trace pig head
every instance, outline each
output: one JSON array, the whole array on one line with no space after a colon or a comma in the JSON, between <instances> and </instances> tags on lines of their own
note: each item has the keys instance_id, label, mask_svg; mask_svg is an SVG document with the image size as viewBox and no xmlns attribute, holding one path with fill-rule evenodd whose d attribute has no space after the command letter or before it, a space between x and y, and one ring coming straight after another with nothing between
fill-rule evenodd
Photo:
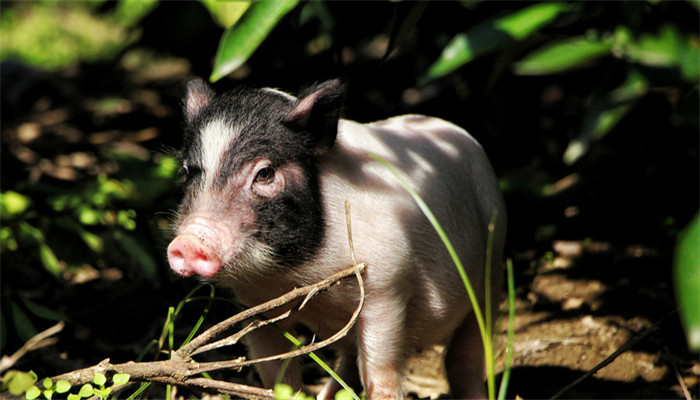
<instances>
[{"instance_id":1,"label":"pig head","mask_svg":"<svg viewBox=\"0 0 700 400\"><path fill-rule=\"evenodd\" d=\"M171 270L182 276L197 275L232 289L240 302L252 307L298 286L316 282L352 264L347 242L344 201L350 200L357 260L369 264L365 273L366 303L354 328L338 346L339 358L336 370L348 383L366 391L369 398L401 398L406 357L436 343L448 347L445 362L453 397L484 397L483 349L468 297L458 273L437 235L406 191L386 169L367 155L372 152L389 161L407 177L438 217L466 268L483 308L484 280L488 226L493 212L497 212L492 253L493 293L498 293L505 228L505 209L492 168L480 145L462 129L441 119L412 115L365 124L340 119L344 86L338 81L329 81L313 86L296 97L276 90L241 88L218 95L201 80L190 81L184 103L185 125L184 145L181 155L184 195L175 220L175 237L167 249ZM334 333L346 323L359 298L354 283L344 283L310 303L282 328L292 330L294 322L305 324L323 337ZM246 339L252 358L288 351L290 345L274 328L257 330ZM281 364L272 362L257 369L265 386L273 385ZM302 387L299 366L291 365L282 380L296 387ZM331 399L339 387L332 380L318 397Z\"/></svg>"}]
</instances>

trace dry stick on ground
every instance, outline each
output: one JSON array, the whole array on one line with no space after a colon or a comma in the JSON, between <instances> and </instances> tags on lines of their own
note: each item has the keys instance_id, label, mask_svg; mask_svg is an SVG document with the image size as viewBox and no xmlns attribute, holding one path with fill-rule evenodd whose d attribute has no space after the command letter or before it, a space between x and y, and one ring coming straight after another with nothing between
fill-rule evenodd
<instances>
[{"instance_id":1,"label":"dry stick on ground","mask_svg":"<svg viewBox=\"0 0 700 400\"><path fill-rule=\"evenodd\" d=\"M249 398L273 398L272 390L197 377L201 373L227 369L238 369L242 367L268 361L285 359L309 353L332 343L344 337L355 323L364 302L364 290L360 273L364 271L366 264L362 263L337 273L315 284L292 290L284 295L255 307L246 310L214 326L201 334L189 343L173 353L170 360L147 362L131 362L120 364L111 364L108 358L95 366L52 377L54 381L66 379L73 387L91 382L98 371L108 376L114 373L129 373L131 382L155 382L173 385L209 392ZM238 323L288 304L296 299L304 297L302 304L320 292L327 290L340 281L354 275L358 278L360 293L358 306L346 326L334 335L325 340L311 344L302 348L282 354L259 359L247 360L243 357L234 360L200 363L192 360L191 356L200 352L201 348L211 349L234 343L241 335L237 333L229 337L211 344L209 342ZM246 333L281 319L277 317L269 320L255 321L245 328ZM290 314L291 310L283 314L284 318Z\"/></svg>"},{"instance_id":2,"label":"dry stick on ground","mask_svg":"<svg viewBox=\"0 0 700 400\"><path fill-rule=\"evenodd\" d=\"M50 337L60 332L66 324L62 321L55 325L41 332L30 339L18 350L11 356L3 356L0 360L0 373L1 373L10 368L26 353L56 343L58 339Z\"/></svg>"}]
</instances>

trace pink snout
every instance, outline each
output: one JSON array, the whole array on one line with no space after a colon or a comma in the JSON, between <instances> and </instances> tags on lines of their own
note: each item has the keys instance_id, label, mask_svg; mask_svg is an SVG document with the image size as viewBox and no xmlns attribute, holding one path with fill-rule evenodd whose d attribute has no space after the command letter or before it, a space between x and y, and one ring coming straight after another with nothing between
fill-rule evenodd
<instances>
[{"instance_id":1,"label":"pink snout","mask_svg":"<svg viewBox=\"0 0 700 400\"><path fill-rule=\"evenodd\" d=\"M182 276L189 276L196 274L208 278L214 277L221 267L221 262L213 250L192 234L185 233L178 236L169 244L167 252L170 265L172 270Z\"/></svg>"}]
</instances>

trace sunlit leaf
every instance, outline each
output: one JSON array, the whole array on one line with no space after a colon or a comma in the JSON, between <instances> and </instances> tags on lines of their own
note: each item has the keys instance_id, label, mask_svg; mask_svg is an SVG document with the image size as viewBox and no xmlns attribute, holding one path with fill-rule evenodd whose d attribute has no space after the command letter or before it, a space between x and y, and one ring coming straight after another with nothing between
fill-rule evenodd
<instances>
[{"instance_id":1,"label":"sunlit leaf","mask_svg":"<svg viewBox=\"0 0 700 400\"><path fill-rule=\"evenodd\" d=\"M571 6L565 3L551 2L543 2L525 8L519 11L501 18L497 19L495 24L498 29L508 33L514 40L521 40L527 37L556 18L562 12L568 10Z\"/></svg>"},{"instance_id":2,"label":"sunlit leaf","mask_svg":"<svg viewBox=\"0 0 700 400\"><path fill-rule=\"evenodd\" d=\"M6 390L12 394L17 396L32 388L36 379L30 374L22 371L14 370L10 370L3 376L2 389L3 391ZM35 389L39 390L38 388Z\"/></svg>"},{"instance_id":3,"label":"sunlit leaf","mask_svg":"<svg viewBox=\"0 0 700 400\"><path fill-rule=\"evenodd\" d=\"M209 11L219 25L225 28L229 28L237 22L249 7L251 3L250 1L231 1L209 0L201 0L201 1Z\"/></svg>"},{"instance_id":4,"label":"sunlit leaf","mask_svg":"<svg viewBox=\"0 0 700 400\"><path fill-rule=\"evenodd\" d=\"M113 14L110 16L114 22L123 26L133 26L154 9L158 4L158 0L120 0L116 5Z\"/></svg>"},{"instance_id":5,"label":"sunlit leaf","mask_svg":"<svg viewBox=\"0 0 700 400\"><path fill-rule=\"evenodd\" d=\"M562 12L569 8L567 4L553 2L536 4L513 13L496 19L489 19L480 23L465 33L457 34L444 49L438 60L430 66L423 82L445 75L466 64L478 57L486 54L514 41L522 40L534 33L539 29L552 21Z\"/></svg>"},{"instance_id":6,"label":"sunlit leaf","mask_svg":"<svg viewBox=\"0 0 700 400\"><path fill-rule=\"evenodd\" d=\"M42 243L39 248L40 259L45 269L53 275L57 277L60 273L60 266L59 261L52 249L46 244Z\"/></svg>"},{"instance_id":7,"label":"sunlit leaf","mask_svg":"<svg viewBox=\"0 0 700 400\"><path fill-rule=\"evenodd\" d=\"M584 113L580 130L578 134L569 144L562 158L567 165L571 165L587 152L590 144L601 139L616 126L619 121L630 111L637 99L647 93L648 85L643 75L634 69L630 69L623 83L616 87L612 86L605 80L595 89L589 106Z\"/></svg>"},{"instance_id":8,"label":"sunlit leaf","mask_svg":"<svg viewBox=\"0 0 700 400\"><path fill-rule=\"evenodd\" d=\"M274 398L277 400L287 400L291 398L294 392L292 387L288 385L282 384L276 384L273 391Z\"/></svg>"},{"instance_id":9,"label":"sunlit leaf","mask_svg":"<svg viewBox=\"0 0 700 400\"><path fill-rule=\"evenodd\" d=\"M222 37L216 55L214 68L209 80L215 82L242 65L249 58L280 20L285 15L298 4L298 0L280 0L278 1L261 1L253 3L246 11L236 25L227 28Z\"/></svg>"},{"instance_id":10,"label":"sunlit leaf","mask_svg":"<svg viewBox=\"0 0 700 400\"><path fill-rule=\"evenodd\" d=\"M81 388L78 394L82 397L88 397L92 396L94 392L94 388L93 387L90 383L85 383Z\"/></svg>"},{"instance_id":11,"label":"sunlit leaf","mask_svg":"<svg viewBox=\"0 0 700 400\"><path fill-rule=\"evenodd\" d=\"M71 387L71 385L68 381L64 380L60 380L56 382L56 392L59 393L65 393L69 391Z\"/></svg>"},{"instance_id":12,"label":"sunlit leaf","mask_svg":"<svg viewBox=\"0 0 700 400\"><path fill-rule=\"evenodd\" d=\"M26 391L25 396L27 400L32 400L37 398L41 395L41 391L38 387L34 386L32 386Z\"/></svg>"},{"instance_id":13,"label":"sunlit leaf","mask_svg":"<svg viewBox=\"0 0 700 400\"><path fill-rule=\"evenodd\" d=\"M96 373L95 374L93 380L94 383L101 386L105 385L106 381L106 376L103 374L98 372Z\"/></svg>"},{"instance_id":14,"label":"sunlit leaf","mask_svg":"<svg viewBox=\"0 0 700 400\"><path fill-rule=\"evenodd\" d=\"M42 381L43 387L47 389L51 388L53 385L53 383L51 379L47 377Z\"/></svg>"},{"instance_id":15,"label":"sunlit leaf","mask_svg":"<svg viewBox=\"0 0 700 400\"><path fill-rule=\"evenodd\" d=\"M354 398L351 392L345 389L340 389L336 394L334 398L336 400L353 400Z\"/></svg>"},{"instance_id":16,"label":"sunlit leaf","mask_svg":"<svg viewBox=\"0 0 700 400\"><path fill-rule=\"evenodd\" d=\"M569 39L553 42L533 52L514 65L515 73L523 75L542 75L566 71L590 62L610 53L611 45L609 41L596 39L592 39L585 37L575 37Z\"/></svg>"},{"instance_id":17,"label":"sunlit leaf","mask_svg":"<svg viewBox=\"0 0 700 400\"><path fill-rule=\"evenodd\" d=\"M700 78L700 43L697 36L693 36L688 38L685 46L682 50L679 58L680 68L684 78L690 81L697 82Z\"/></svg>"},{"instance_id":18,"label":"sunlit leaf","mask_svg":"<svg viewBox=\"0 0 700 400\"><path fill-rule=\"evenodd\" d=\"M6 191L0 195L0 215L2 219L10 218L22 214L28 208L31 203L29 198L19 193L12 191Z\"/></svg>"},{"instance_id":19,"label":"sunlit leaf","mask_svg":"<svg viewBox=\"0 0 700 400\"><path fill-rule=\"evenodd\" d=\"M658 34L643 33L638 40L634 40L630 42L626 51L626 58L634 62L654 67L670 67L678 65L682 46L681 41L681 37L675 27L668 25L664 25L660 30Z\"/></svg>"},{"instance_id":20,"label":"sunlit leaf","mask_svg":"<svg viewBox=\"0 0 700 400\"><path fill-rule=\"evenodd\" d=\"M113 381L114 385L118 385L119 386L124 385L128 382L130 378L129 374L122 373L118 373L113 376Z\"/></svg>"},{"instance_id":21,"label":"sunlit leaf","mask_svg":"<svg viewBox=\"0 0 700 400\"><path fill-rule=\"evenodd\" d=\"M679 311L690 349L694 351L700 350L700 214L696 214L690 223L679 236L675 253L674 266L674 283L677 302L679 306Z\"/></svg>"}]
</instances>

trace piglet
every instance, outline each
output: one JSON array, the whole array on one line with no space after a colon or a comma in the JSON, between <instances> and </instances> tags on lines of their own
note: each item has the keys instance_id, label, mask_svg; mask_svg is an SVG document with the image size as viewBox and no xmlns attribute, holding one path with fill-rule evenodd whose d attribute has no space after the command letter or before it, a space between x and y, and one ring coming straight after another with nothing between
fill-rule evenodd
<instances>
[{"instance_id":1,"label":"piglet","mask_svg":"<svg viewBox=\"0 0 700 400\"><path fill-rule=\"evenodd\" d=\"M407 357L435 344L446 345L445 365L453 398L485 397L482 343L473 310L457 270L437 234L408 193L387 169L367 155L379 155L398 169L425 200L442 225L465 266L483 308L485 266L489 221L497 209L492 253L493 293L499 292L505 232L505 208L496 177L482 148L466 131L444 120L418 115L406 115L367 124L340 119L344 87L337 79L317 84L296 97L273 89L240 88L218 95L200 79L189 81L184 105L185 123L184 147L180 154L184 176L184 196L177 212L175 235L167 250L170 268L181 276L199 275L232 290L241 304L254 306L298 287L313 283L352 265L347 236L345 199L351 204L353 237L357 260L366 263L364 308L350 333L336 345L339 356L336 370L347 383L364 390L369 399L400 399ZM359 301L357 283L348 281L317 297L281 326L290 332L300 322L322 337L331 335L346 324ZM263 328L246 337L251 359L289 351L290 343L274 328ZM272 361L257 368L264 386L273 386L282 363ZM286 371L282 381L301 389L300 366L293 364ZM332 398L339 387L333 380L320 393L318 398Z\"/></svg>"}]
</instances>

